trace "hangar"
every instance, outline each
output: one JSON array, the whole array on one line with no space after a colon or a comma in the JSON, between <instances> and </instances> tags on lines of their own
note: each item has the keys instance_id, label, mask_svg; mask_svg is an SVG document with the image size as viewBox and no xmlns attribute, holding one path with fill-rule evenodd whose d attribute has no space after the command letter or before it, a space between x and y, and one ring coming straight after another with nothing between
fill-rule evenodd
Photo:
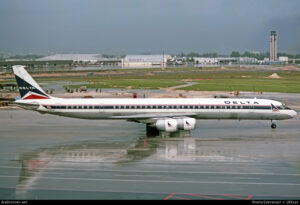
<instances>
[{"instance_id":1,"label":"hangar","mask_svg":"<svg viewBox=\"0 0 300 205\"><path fill-rule=\"evenodd\" d=\"M101 60L104 57L100 54L56 54L52 55L44 57L37 59L37 61L50 61L65 60L69 60L75 62L82 62L95 63Z\"/></svg>"},{"instance_id":2,"label":"hangar","mask_svg":"<svg viewBox=\"0 0 300 205\"><path fill-rule=\"evenodd\" d=\"M136 68L141 67L139 68L163 67L161 66L165 67L167 64L168 60L172 59L171 55L165 54L160 54L156 55L126 55L122 60L122 67L125 68Z\"/></svg>"},{"instance_id":3,"label":"hangar","mask_svg":"<svg viewBox=\"0 0 300 205\"><path fill-rule=\"evenodd\" d=\"M219 62L217 58L200 57L199 57L194 57L194 60L195 64L218 64Z\"/></svg>"}]
</instances>

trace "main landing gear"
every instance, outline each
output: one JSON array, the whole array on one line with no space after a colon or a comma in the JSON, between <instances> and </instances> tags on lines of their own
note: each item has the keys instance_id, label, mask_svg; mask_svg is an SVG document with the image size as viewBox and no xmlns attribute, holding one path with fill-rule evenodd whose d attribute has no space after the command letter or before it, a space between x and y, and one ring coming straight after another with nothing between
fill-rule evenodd
<instances>
[{"instance_id":1,"label":"main landing gear","mask_svg":"<svg viewBox=\"0 0 300 205\"><path fill-rule=\"evenodd\" d=\"M146 134L148 137L152 137L160 135L159 134L159 130L155 127L149 125L151 124L146 124Z\"/></svg>"},{"instance_id":2,"label":"main landing gear","mask_svg":"<svg viewBox=\"0 0 300 205\"><path fill-rule=\"evenodd\" d=\"M274 123L271 119L271 127L272 129L276 129L277 126L275 121Z\"/></svg>"}]
</instances>

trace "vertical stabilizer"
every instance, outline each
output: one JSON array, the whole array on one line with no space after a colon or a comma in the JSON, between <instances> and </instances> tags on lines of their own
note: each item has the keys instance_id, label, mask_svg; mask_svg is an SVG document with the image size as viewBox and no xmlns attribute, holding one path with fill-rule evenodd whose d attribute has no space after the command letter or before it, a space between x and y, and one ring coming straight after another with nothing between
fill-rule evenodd
<instances>
[{"instance_id":1,"label":"vertical stabilizer","mask_svg":"<svg viewBox=\"0 0 300 205\"><path fill-rule=\"evenodd\" d=\"M47 94L44 91L29 74L25 69L25 66L19 65L15 65L14 67L13 65L13 70L18 86L21 97L23 100L30 99L49 99L52 97Z\"/></svg>"}]
</instances>

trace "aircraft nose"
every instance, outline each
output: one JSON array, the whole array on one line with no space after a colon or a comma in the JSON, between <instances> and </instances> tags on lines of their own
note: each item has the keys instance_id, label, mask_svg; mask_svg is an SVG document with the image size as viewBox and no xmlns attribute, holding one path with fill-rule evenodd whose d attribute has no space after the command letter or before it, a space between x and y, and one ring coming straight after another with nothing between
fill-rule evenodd
<instances>
[{"instance_id":1,"label":"aircraft nose","mask_svg":"<svg viewBox=\"0 0 300 205\"><path fill-rule=\"evenodd\" d=\"M291 117L294 118L297 116L297 112L294 110L292 110L291 113Z\"/></svg>"}]
</instances>

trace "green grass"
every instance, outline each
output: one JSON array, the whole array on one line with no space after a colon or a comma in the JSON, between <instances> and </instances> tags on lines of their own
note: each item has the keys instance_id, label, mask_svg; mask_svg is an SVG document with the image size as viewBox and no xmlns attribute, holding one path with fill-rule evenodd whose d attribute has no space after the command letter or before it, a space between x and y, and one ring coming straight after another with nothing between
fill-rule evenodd
<instances>
[{"instance_id":1,"label":"green grass","mask_svg":"<svg viewBox=\"0 0 300 205\"><path fill-rule=\"evenodd\" d=\"M95 89L96 88L125 88L132 87L130 88L150 89L156 89L174 86L183 84L182 82L175 80L171 80L165 81L158 79L119 79L115 80L103 80L100 82L97 81L85 84L78 85L74 85L64 86L67 87L74 88L78 88L82 86L87 86L87 88Z\"/></svg>"},{"instance_id":2,"label":"green grass","mask_svg":"<svg viewBox=\"0 0 300 205\"><path fill-rule=\"evenodd\" d=\"M203 71L192 69L184 69L168 70L164 72L156 69L132 70L127 70L126 72L108 73L94 73L94 75L80 76L64 76L62 72L61 77L43 77L35 78L38 83L51 82L51 83L70 82L70 84L64 87L78 88L82 86L87 86L87 88L129 88L154 89L163 88L185 84L185 81L190 81L197 82L198 84L186 87L180 88L182 90L215 91L235 91L270 92L300 93L300 71L276 71L276 72L281 77L278 79L265 78L271 75L274 71L249 72L241 71L220 72L213 70ZM11 79L4 80L7 82L15 81ZM75 85L75 82L80 82L80 85Z\"/></svg>"},{"instance_id":3,"label":"green grass","mask_svg":"<svg viewBox=\"0 0 300 205\"><path fill-rule=\"evenodd\" d=\"M273 73L266 72L258 72L252 73L248 73L238 73L214 74L208 81L206 77L201 80L194 80L199 84L186 87L182 88L182 90L188 90L211 91L234 91L238 90L241 91L245 91L260 92L258 91L267 92L277 92L296 93L300 93L300 72L277 72L280 78L278 79L265 78Z\"/></svg>"},{"instance_id":4,"label":"green grass","mask_svg":"<svg viewBox=\"0 0 300 205\"><path fill-rule=\"evenodd\" d=\"M152 89L163 88L185 84L183 80L187 80L199 83L198 84L182 88L182 90L214 91L233 91L240 90L238 91L267 92L277 92L300 93L300 72L276 72L281 77L278 79L265 78L272 74L271 72L225 72L205 73L201 72L187 73L175 73L167 73L156 74L151 76L139 75L108 76L101 76L88 78L88 77L77 79L68 79L74 81L79 81L85 83L82 85L70 85L71 88L77 88L84 85L88 88L125 88L129 87L134 88Z\"/></svg>"}]
</instances>

